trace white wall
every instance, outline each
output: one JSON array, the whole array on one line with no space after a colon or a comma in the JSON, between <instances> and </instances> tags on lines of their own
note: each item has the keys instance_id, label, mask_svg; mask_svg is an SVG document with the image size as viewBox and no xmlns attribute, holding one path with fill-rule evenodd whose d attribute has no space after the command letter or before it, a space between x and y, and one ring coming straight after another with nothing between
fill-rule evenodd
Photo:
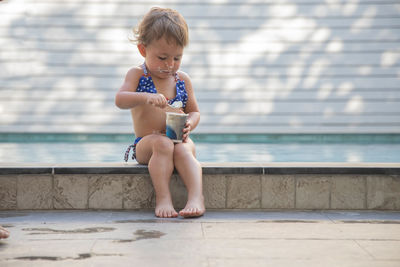
<instances>
[{"instance_id":1,"label":"white wall","mask_svg":"<svg viewBox=\"0 0 400 267\"><path fill-rule=\"evenodd\" d=\"M400 133L400 5L399 1L343 0L280 0L187 1L179 0L159 1L95 0L84 1L72 0L11 0L0 2L0 132L88 132L132 133L132 125L129 111L117 109L114 105L114 96L130 66L140 64L142 59L128 39L131 28L152 5L175 8L185 16L189 24L191 42L185 53L182 67L192 78L202 113L202 121L196 132L241 133Z\"/></svg>"}]
</instances>

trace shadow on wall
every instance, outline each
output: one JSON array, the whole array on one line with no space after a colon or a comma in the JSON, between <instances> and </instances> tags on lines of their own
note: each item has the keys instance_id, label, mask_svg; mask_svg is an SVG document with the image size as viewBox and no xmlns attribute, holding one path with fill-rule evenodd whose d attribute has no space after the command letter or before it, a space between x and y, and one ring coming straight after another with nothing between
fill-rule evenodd
<instances>
[{"instance_id":1,"label":"shadow on wall","mask_svg":"<svg viewBox=\"0 0 400 267\"><path fill-rule=\"evenodd\" d=\"M215 99L227 99L204 106L220 119L216 124L237 125L244 122L255 129L258 124L262 131L268 131L268 127L318 130L321 126L336 131L340 128L373 128L380 125L399 131L399 106L398 78L399 40L399 13L390 3L372 4L365 2L312 3L299 1L298 3L260 4L241 3L237 5L221 4L219 10L216 4L213 9L203 13L210 17L207 24L202 20L191 26L200 28L197 38L204 42L202 51L190 57L191 66L190 73L202 73L196 85L206 91L217 91ZM216 29L210 32L206 29Z\"/></svg>"},{"instance_id":2,"label":"shadow on wall","mask_svg":"<svg viewBox=\"0 0 400 267\"><path fill-rule=\"evenodd\" d=\"M142 59L128 39L130 30L151 6L168 6L181 12L187 19L190 29L191 42L185 53L183 67L192 77L202 113L200 132L333 132L363 132L378 128L386 132L400 131L399 59L400 21L398 4L387 1L373 3L365 1L331 1L327 3L318 1L255 2L245 1L168 1L131 2L121 1L89 2L52 2L39 0L1 3L0 15L6 19L0 39L6 48L1 50L2 70L0 85L0 111L5 115L1 131L100 132L132 132L129 112L118 110L114 105L114 96L130 66L140 64Z\"/></svg>"}]
</instances>

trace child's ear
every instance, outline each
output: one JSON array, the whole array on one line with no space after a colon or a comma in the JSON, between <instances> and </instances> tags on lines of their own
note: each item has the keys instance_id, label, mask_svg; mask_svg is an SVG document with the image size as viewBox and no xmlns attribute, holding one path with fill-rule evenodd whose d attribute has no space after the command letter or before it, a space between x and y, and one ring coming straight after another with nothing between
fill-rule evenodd
<instances>
[{"instance_id":1,"label":"child's ear","mask_svg":"<svg viewBox=\"0 0 400 267\"><path fill-rule=\"evenodd\" d=\"M140 53L143 57L146 57L146 47L142 44L141 43L137 45L138 49Z\"/></svg>"}]
</instances>

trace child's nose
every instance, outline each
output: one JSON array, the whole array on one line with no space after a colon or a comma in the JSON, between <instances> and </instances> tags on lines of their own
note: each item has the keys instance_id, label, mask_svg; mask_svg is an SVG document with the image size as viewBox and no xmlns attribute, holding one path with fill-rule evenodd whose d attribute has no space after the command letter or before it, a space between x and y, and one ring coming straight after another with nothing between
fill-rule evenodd
<instances>
[{"instance_id":1,"label":"child's nose","mask_svg":"<svg viewBox=\"0 0 400 267\"><path fill-rule=\"evenodd\" d=\"M168 60L166 63L168 68L171 68L169 69L173 68L174 64L174 60L172 59Z\"/></svg>"}]
</instances>

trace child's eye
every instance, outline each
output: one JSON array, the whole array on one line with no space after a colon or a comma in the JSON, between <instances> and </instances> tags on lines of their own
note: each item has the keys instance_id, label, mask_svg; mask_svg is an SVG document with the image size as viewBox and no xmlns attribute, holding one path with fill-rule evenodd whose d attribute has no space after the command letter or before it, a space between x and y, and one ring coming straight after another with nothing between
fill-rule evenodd
<instances>
[{"instance_id":1,"label":"child's eye","mask_svg":"<svg viewBox=\"0 0 400 267\"><path fill-rule=\"evenodd\" d=\"M181 58L180 57L176 58L175 56L174 60L177 61L179 61Z\"/></svg>"},{"instance_id":2,"label":"child's eye","mask_svg":"<svg viewBox=\"0 0 400 267\"><path fill-rule=\"evenodd\" d=\"M166 57L157 57L161 60L166 60Z\"/></svg>"}]
</instances>

